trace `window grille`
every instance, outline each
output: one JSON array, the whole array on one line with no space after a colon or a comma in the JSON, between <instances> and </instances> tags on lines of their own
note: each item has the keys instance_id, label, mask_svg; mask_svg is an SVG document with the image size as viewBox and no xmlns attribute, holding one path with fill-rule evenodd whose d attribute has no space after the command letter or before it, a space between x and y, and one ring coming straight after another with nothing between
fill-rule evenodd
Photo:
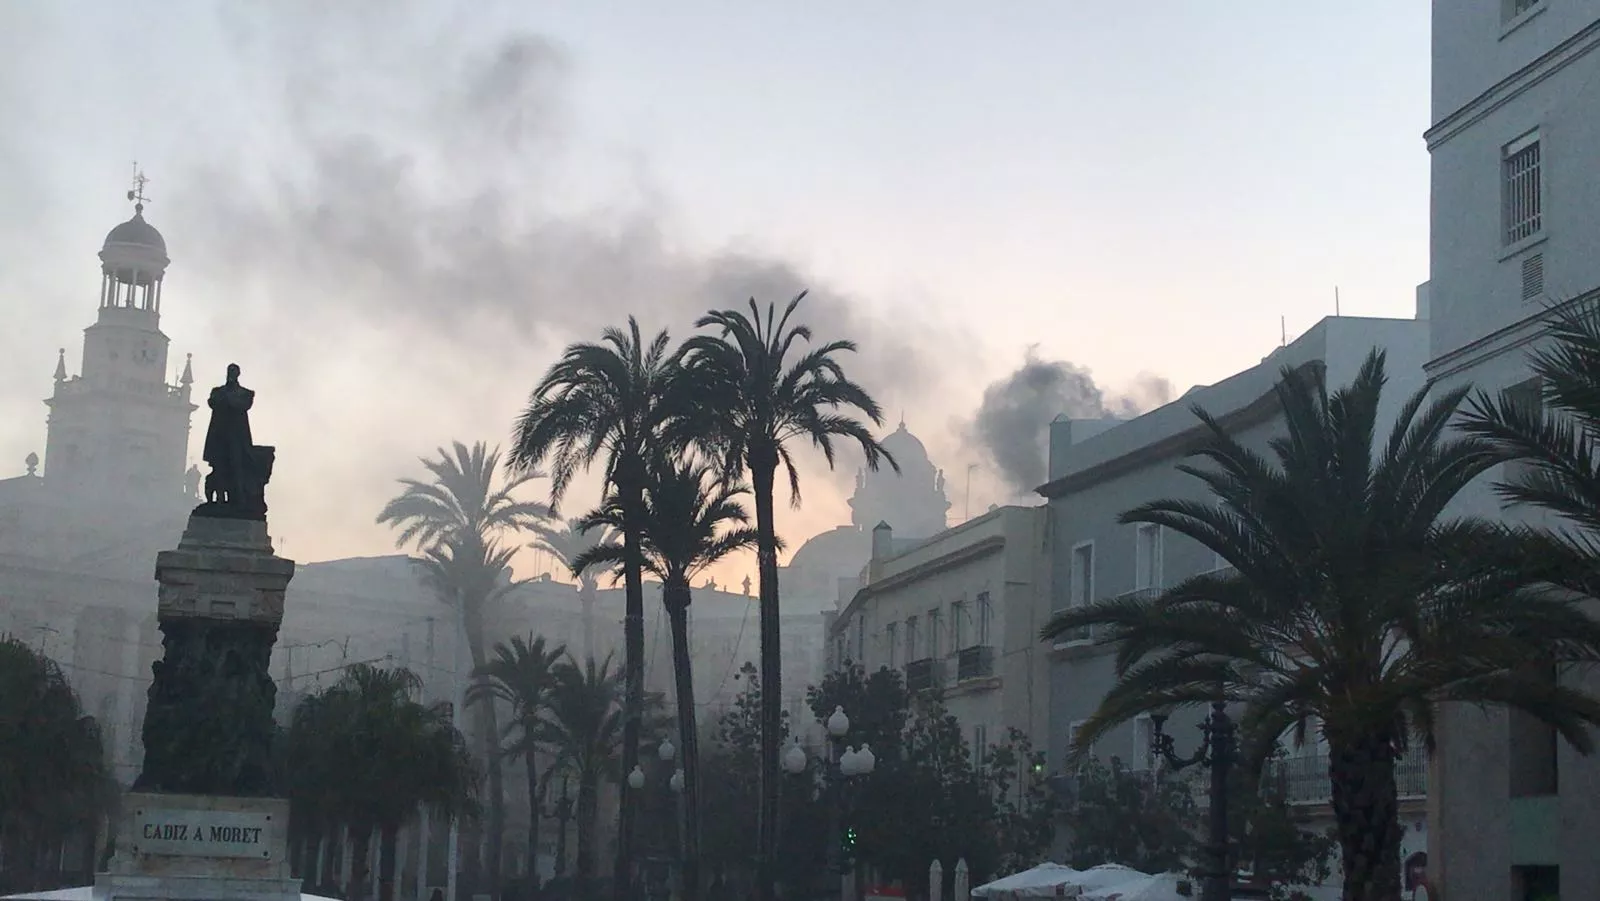
<instances>
[{"instance_id":1,"label":"window grille","mask_svg":"<svg viewBox=\"0 0 1600 901\"><path fill-rule=\"evenodd\" d=\"M1504 243L1509 246L1539 234L1542 228L1541 144L1536 136L1514 142L1506 147L1503 155Z\"/></svg>"}]
</instances>

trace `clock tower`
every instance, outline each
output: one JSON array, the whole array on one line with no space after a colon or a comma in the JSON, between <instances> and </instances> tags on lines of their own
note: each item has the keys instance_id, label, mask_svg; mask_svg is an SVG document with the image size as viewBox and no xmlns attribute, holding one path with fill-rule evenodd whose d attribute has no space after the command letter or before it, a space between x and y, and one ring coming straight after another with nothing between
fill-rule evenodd
<instances>
[{"instance_id":1,"label":"clock tower","mask_svg":"<svg viewBox=\"0 0 1600 901\"><path fill-rule=\"evenodd\" d=\"M159 327L165 271L169 263L164 237L144 219L144 177L136 174L135 187L127 196L135 203L133 217L110 230L103 243L97 318L84 332L80 374L68 377L65 348L59 353L53 395L45 402L49 409L44 478L54 491L94 495L101 503L167 501L183 497L191 415L196 408L191 399L192 372L187 361L176 384L168 384L169 340Z\"/></svg>"}]
</instances>

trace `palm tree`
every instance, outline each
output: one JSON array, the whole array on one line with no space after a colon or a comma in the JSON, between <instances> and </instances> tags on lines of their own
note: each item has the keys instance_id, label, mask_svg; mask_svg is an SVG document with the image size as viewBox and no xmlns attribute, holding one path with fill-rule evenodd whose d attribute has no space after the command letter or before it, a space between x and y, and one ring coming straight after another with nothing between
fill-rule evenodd
<instances>
[{"instance_id":1,"label":"palm tree","mask_svg":"<svg viewBox=\"0 0 1600 901\"><path fill-rule=\"evenodd\" d=\"M593 620L593 607L597 597L598 579L591 571L573 566L574 561L593 548L614 545L617 530L607 526L586 531L580 527L581 519L573 519L554 524L544 523L536 524L532 529L537 538L529 547L550 554L578 578L582 617L585 658L595 655Z\"/></svg>"},{"instance_id":2,"label":"palm tree","mask_svg":"<svg viewBox=\"0 0 1600 901\"><path fill-rule=\"evenodd\" d=\"M354 664L334 686L301 702L294 712L289 732L287 758L293 802L341 819L352 836L350 897L368 898L366 862L372 830L380 832L380 901L394 901L395 858L399 831L425 805L447 817L472 811L476 775L465 740L451 724L448 705L425 706L413 700L422 683L411 671Z\"/></svg>"},{"instance_id":3,"label":"palm tree","mask_svg":"<svg viewBox=\"0 0 1600 901\"><path fill-rule=\"evenodd\" d=\"M475 682L467 694L468 704L501 700L509 705L513 714L505 729L506 737L513 740L501 752L506 756L520 756L526 767L528 786L529 820L527 855L531 888L537 892L541 783L538 767L545 713L555 681L554 669L566 653L565 646L547 647L544 637L529 636L528 641L514 636L510 642L497 644L492 658L474 671Z\"/></svg>"},{"instance_id":4,"label":"palm tree","mask_svg":"<svg viewBox=\"0 0 1600 901\"><path fill-rule=\"evenodd\" d=\"M91 844L100 820L113 804L114 780L107 764L99 724L83 712L79 699L58 664L10 635L0 635L0 853L12 871L10 885L0 884L0 890L28 891L40 888L38 868L44 849L57 847L71 836L87 833Z\"/></svg>"},{"instance_id":5,"label":"palm tree","mask_svg":"<svg viewBox=\"0 0 1600 901\"><path fill-rule=\"evenodd\" d=\"M1426 386L1403 404L1384 444L1376 447L1385 355L1375 349L1349 386L1328 394L1323 371L1285 370L1277 390L1286 432L1270 442L1270 458L1244 447L1202 408L1194 409L1208 433L1194 454L1213 465L1179 467L1208 486L1214 501L1159 499L1127 511L1120 521L1167 527L1213 550L1235 569L1188 578L1157 596L1106 600L1056 614L1041 631L1048 640L1083 627L1101 627L1099 643L1117 646L1117 682L1075 737L1074 755L1081 757L1106 731L1141 714L1222 700L1243 705L1240 724L1246 759L1255 770L1285 733L1301 740L1316 722L1328 744L1332 799L1348 901L1399 898L1400 872L1395 759L1415 735L1432 749L1435 705L1446 702L1510 705L1552 724L1579 747L1589 747L1588 725L1600 721L1600 701L1527 675L1526 666L1535 661L1595 659L1600 655L1600 628L1569 600L1531 587L1544 574L1521 569L1507 530L1486 523L1442 518L1453 498L1494 460L1483 440L1446 437L1466 389L1447 392L1429 405Z\"/></svg>"},{"instance_id":6,"label":"palm tree","mask_svg":"<svg viewBox=\"0 0 1600 901\"><path fill-rule=\"evenodd\" d=\"M682 348L683 387L694 395L686 430L717 460L731 479L748 472L753 488L758 538L761 680L762 687L761 796L758 836L761 900L771 901L775 889L771 863L776 852L782 701L779 621L778 540L774 517L774 483L780 463L787 471L792 503L800 503L799 477L791 455L790 442L805 441L820 449L831 468L835 461L834 439L841 438L859 445L871 470L886 461L898 471L898 467L864 423L841 410L857 409L876 425L883 421L880 407L863 388L847 378L837 357L857 350L855 343L842 339L801 350L813 338L809 327L789 322L804 297L804 292L790 302L780 317L772 304L764 314L752 298L748 315L733 309L710 312L696 323L697 328L715 328L718 333L694 335Z\"/></svg>"},{"instance_id":7,"label":"palm tree","mask_svg":"<svg viewBox=\"0 0 1600 901\"><path fill-rule=\"evenodd\" d=\"M692 598L691 579L729 554L755 546L758 533L747 525L748 515L737 499L749 489L714 477L712 466L692 458L669 459L659 455L650 458L650 481L645 496L642 545L645 571L660 579L671 629L678 729L683 758L684 837L682 842L683 880L687 900L699 898L699 762L696 718L688 632L688 611ZM620 567L624 559L618 548L601 546L588 551L574 562L574 567L583 570L605 565ZM584 526L599 527L616 524L623 515L616 503L607 503L583 519Z\"/></svg>"},{"instance_id":8,"label":"palm tree","mask_svg":"<svg viewBox=\"0 0 1600 901\"><path fill-rule=\"evenodd\" d=\"M1571 303L1553 309L1547 326L1549 344L1530 355L1530 367L1540 384L1537 397L1509 392L1494 397L1480 391L1464 411L1461 426L1468 434L1489 441L1498 462L1522 464L1515 477L1495 485L1503 500L1549 510L1565 521L1560 531L1521 529L1527 555L1559 564L1553 582L1590 596L1600 596L1597 562L1600 550L1594 539L1600 534L1600 467L1596 467L1596 436L1600 434L1600 303L1590 300Z\"/></svg>"},{"instance_id":9,"label":"palm tree","mask_svg":"<svg viewBox=\"0 0 1600 901\"><path fill-rule=\"evenodd\" d=\"M507 570L511 553L499 550L495 539L534 526L550 514L545 505L516 499L517 490L542 475L530 467L504 480L499 479L500 452L481 442L468 446L457 440L449 449L439 448L436 458L420 459L432 480L400 479L402 491L385 505L376 522L398 528L396 547L413 546L420 550L432 584L444 599L458 606L474 668L486 662L484 614ZM478 743L487 768L489 785L488 857L486 864L491 894L498 898L504 827L503 779L498 748L499 731L495 706L490 703L479 706Z\"/></svg>"},{"instance_id":10,"label":"palm tree","mask_svg":"<svg viewBox=\"0 0 1600 901\"><path fill-rule=\"evenodd\" d=\"M618 704L620 689L608 655L600 664L590 657L581 666L570 656L551 670L554 678L548 697L546 725L541 737L554 750L559 766L575 775L579 786L576 805L577 845L575 874L579 898L590 899L595 875L594 844L597 823L599 786L604 781L619 781L618 751L623 737L622 713Z\"/></svg>"},{"instance_id":11,"label":"palm tree","mask_svg":"<svg viewBox=\"0 0 1600 901\"><path fill-rule=\"evenodd\" d=\"M575 475L603 457L605 492L615 495L625 515L622 524L625 575L623 771L637 765L644 699L644 626L640 512L646 483L645 453L659 443L668 411L663 402L676 369L667 353L670 336L663 330L646 345L636 320L630 317L627 331L608 327L599 343L571 344L535 387L515 427L515 437L509 463L515 472L528 472L547 461L551 471L551 505L557 507ZM619 828L614 875L619 899L625 894L631 863L636 801L625 790L619 812Z\"/></svg>"}]
</instances>

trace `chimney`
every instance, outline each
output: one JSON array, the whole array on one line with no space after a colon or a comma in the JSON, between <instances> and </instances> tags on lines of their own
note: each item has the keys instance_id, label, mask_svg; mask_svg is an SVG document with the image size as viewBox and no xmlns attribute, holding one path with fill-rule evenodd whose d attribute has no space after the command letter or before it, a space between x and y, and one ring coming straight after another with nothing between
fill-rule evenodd
<instances>
[{"instance_id":1,"label":"chimney","mask_svg":"<svg viewBox=\"0 0 1600 901\"><path fill-rule=\"evenodd\" d=\"M881 521L872 529L871 540L871 553L868 578L868 582L875 582L880 578L881 562L892 555L893 539L892 527L885 521Z\"/></svg>"}]
</instances>

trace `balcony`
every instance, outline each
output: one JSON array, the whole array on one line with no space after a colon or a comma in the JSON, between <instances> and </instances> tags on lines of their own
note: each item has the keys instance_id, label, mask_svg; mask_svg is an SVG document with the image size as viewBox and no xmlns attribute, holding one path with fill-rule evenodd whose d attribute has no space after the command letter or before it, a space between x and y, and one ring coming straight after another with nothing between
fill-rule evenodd
<instances>
[{"instance_id":1,"label":"balcony","mask_svg":"<svg viewBox=\"0 0 1600 901\"><path fill-rule=\"evenodd\" d=\"M972 646L959 651L957 655L957 681L961 682L988 677L994 675L994 648L990 646Z\"/></svg>"},{"instance_id":2,"label":"balcony","mask_svg":"<svg viewBox=\"0 0 1600 901\"><path fill-rule=\"evenodd\" d=\"M905 669L906 689L912 693L919 693L933 690L940 687L940 671L938 665L939 661L932 658L924 658L906 664Z\"/></svg>"},{"instance_id":3,"label":"balcony","mask_svg":"<svg viewBox=\"0 0 1600 901\"><path fill-rule=\"evenodd\" d=\"M1287 803L1297 805L1314 805L1331 803L1331 784L1328 771L1329 759L1326 754L1292 757L1270 762L1266 777L1282 779ZM1417 799L1427 797L1427 760L1425 751L1415 743L1394 763L1398 797L1402 799Z\"/></svg>"}]
</instances>

